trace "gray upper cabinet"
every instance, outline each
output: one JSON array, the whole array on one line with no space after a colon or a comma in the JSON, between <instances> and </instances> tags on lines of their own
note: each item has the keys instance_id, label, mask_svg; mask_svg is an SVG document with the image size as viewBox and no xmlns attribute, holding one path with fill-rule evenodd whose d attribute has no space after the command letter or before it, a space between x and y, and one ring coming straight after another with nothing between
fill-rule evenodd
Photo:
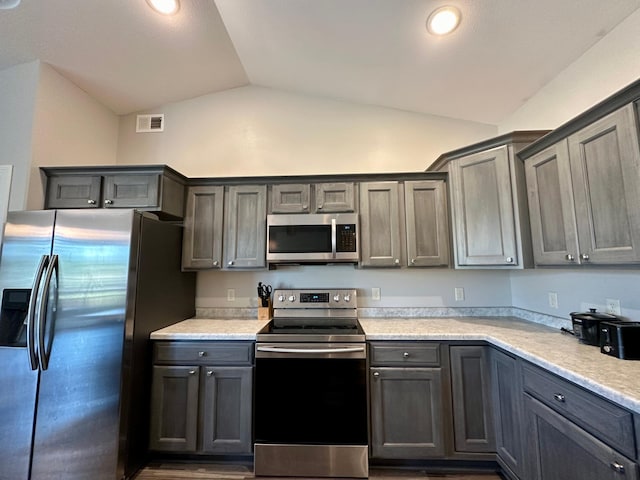
<instances>
[{"instance_id":1,"label":"gray upper cabinet","mask_svg":"<svg viewBox=\"0 0 640 480\"><path fill-rule=\"evenodd\" d=\"M132 208L157 213L161 218L174 219L182 219L184 207L184 194L186 178L174 170L166 166L148 166L90 167L41 167L46 176L45 209L82 208Z\"/></svg>"},{"instance_id":2,"label":"gray upper cabinet","mask_svg":"<svg viewBox=\"0 0 640 480\"><path fill-rule=\"evenodd\" d=\"M449 167L451 187L456 262L456 266L518 266L521 262L518 248L510 176L509 153L506 145L486 151L474 154L453 161Z\"/></svg>"},{"instance_id":3,"label":"gray upper cabinet","mask_svg":"<svg viewBox=\"0 0 640 480\"><path fill-rule=\"evenodd\" d=\"M334 183L323 183L315 184L315 209L316 213L347 213L355 211L355 191L353 182L336 182Z\"/></svg>"},{"instance_id":4,"label":"gray upper cabinet","mask_svg":"<svg viewBox=\"0 0 640 480\"><path fill-rule=\"evenodd\" d=\"M407 251L408 267L429 266L445 266L449 264L449 239L448 214L445 181L405 181L405 200Z\"/></svg>"},{"instance_id":5,"label":"gray upper cabinet","mask_svg":"<svg viewBox=\"0 0 640 480\"><path fill-rule=\"evenodd\" d=\"M400 267L402 255L401 236L401 228L403 224L400 206L400 186L398 182L365 182L360 184L360 236L361 258L360 265L367 267Z\"/></svg>"},{"instance_id":6,"label":"gray upper cabinet","mask_svg":"<svg viewBox=\"0 0 640 480\"><path fill-rule=\"evenodd\" d=\"M203 269L220 268L222 264L222 258L224 187L220 186L196 186L188 188L187 199L187 204L184 223L182 269Z\"/></svg>"},{"instance_id":7,"label":"gray upper cabinet","mask_svg":"<svg viewBox=\"0 0 640 480\"><path fill-rule=\"evenodd\" d=\"M533 266L524 169L523 163L514 156L522 148L544 135L548 131L517 131L441 155L427 171L448 170L455 264L456 268L484 268L519 269Z\"/></svg>"},{"instance_id":8,"label":"gray upper cabinet","mask_svg":"<svg viewBox=\"0 0 640 480\"><path fill-rule=\"evenodd\" d=\"M311 186L308 184L276 184L272 186L271 195L271 209L272 213L308 213L310 210L310 196Z\"/></svg>"},{"instance_id":9,"label":"gray upper cabinet","mask_svg":"<svg viewBox=\"0 0 640 480\"><path fill-rule=\"evenodd\" d=\"M549 147L528 159L525 163L525 170L528 193L533 252L536 265L560 265L580 262L572 186L568 146L566 140Z\"/></svg>"},{"instance_id":10,"label":"gray upper cabinet","mask_svg":"<svg viewBox=\"0 0 640 480\"><path fill-rule=\"evenodd\" d=\"M275 184L271 186L271 213L277 214L284 213L346 213L355 211L355 191L353 182L335 182L331 183L303 184Z\"/></svg>"},{"instance_id":11,"label":"gray upper cabinet","mask_svg":"<svg viewBox=\"0 0 640 480\"><path fill-rule=\"evenodd\" d=\"M640 147L638 141L638 128L633 105L629 104L597 121L569 137L568 141L580 248L579 257L583 263L597 263L604 264L640 262L640 174Z\"/></svg>"},{"instance_id":12,"label":"gray upper cabinet","mask_svg":"<svg viewBox=\"0 0 640 480\"><path fill-rule=\"evenodd\" d=\"M266 185L241 185L229 187L225 200L224 252L225 262L224 267L229 269L244 268L266 268L266 206L267 190Z\"/></svg>"}]
</instances>

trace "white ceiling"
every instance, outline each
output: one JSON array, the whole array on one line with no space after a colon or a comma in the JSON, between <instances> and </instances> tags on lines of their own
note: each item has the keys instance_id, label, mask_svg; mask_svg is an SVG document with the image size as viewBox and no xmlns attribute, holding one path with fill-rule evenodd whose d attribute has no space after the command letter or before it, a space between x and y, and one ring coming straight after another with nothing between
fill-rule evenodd
<instances>
[{"instance_id":1,"label":"white ceiling","mask_svg":"<svg viewBox=\"0 0 640 480\"><path fill-rule=\"evenodd\" d=\"M249 84L320 96L493 124L497 124L640 6L640 0L207 0L182 0L178 15L166 18L151 11L144 0L23 0L15 10L0 10L0 69L36 59L45 61L119 115L148 109L167 103ZM436 38L425 32L425 19L435 7L445 4L455 4L463 11L463 23L451 37Z\"/></svg>"}]
</instances>

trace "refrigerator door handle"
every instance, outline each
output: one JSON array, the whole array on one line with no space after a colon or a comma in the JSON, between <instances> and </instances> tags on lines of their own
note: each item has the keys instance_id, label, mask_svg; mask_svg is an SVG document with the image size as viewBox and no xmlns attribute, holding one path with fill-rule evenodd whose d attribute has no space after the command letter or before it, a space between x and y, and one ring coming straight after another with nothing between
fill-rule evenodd
<instances>
[{"instance_id":1,"label":"refrigerator door handle","mask_svg":"<svg viewBox=\"0 0 640 480\"><path fill-rule=\"evenodd\" d=\"M38 295L40 286L44 272L49 263L49 255L42 255L40 262L37 269L32 288L27 317L27 348L31 370L36 370L38 367L38 357L36 349L35 334L36 322L36 310L38 299Z\"/></svg>"},{"instance_id":2,"label":"refrigerator door handle","mask_svg":"<svg viewBox=\"0 0 640 480\"><path fill-rule=\"evenodd\" d=\"M38 349L38 359L41 371L47 370L50 356L50 349L45 347L45 343L47 316L50 294L51 280L55 272L55 287L54 308L57 308L58 262L58 255L52 255L49 264L42 293L36 333L36 337ZM53 328L50 328L50 332L49 347L51 346L53 332Z\"/></svg>"}]
</instances>

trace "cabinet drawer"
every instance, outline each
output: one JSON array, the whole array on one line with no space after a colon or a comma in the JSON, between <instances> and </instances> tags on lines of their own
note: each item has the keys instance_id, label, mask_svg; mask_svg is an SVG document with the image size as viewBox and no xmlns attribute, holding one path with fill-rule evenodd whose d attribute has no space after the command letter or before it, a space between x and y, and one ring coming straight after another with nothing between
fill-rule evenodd
<instances>
[{"instance_id":1,"label":"cabinet drawer","mask_svg":"<svg viewBox=\"0 0 640 480\"><path fill-rule=\"evenodd\" d=\"M530 365L525 365L523 369L523 378L524 390L531 395L596 436L601 440L631 458L635 457L635 447L633 421L631 413L558 377L552 375Z\"/></svg>"},{"instance_id":2,"label":"cabinet drawer","mask_svg":"<svg viewBox=\"0 0 640 480\"><path fill-rule=\"evenodd\" d=\"M154 362L168 364L213 365L251 365L253 362L253 342L220 342L216 341L200 342L194 342L186 341L184 342L156 342L154 345Z\"/></svg>"},{"instance_id":3,"label":"cabinet drawer","mask_svg":"<svg viewBox=\"0 0 640 480\"><path fill-rule=\"evenodd\" d=\"M440 366L440 345L436 343L395 343L379 342L377 343L371 343L369 351L371 365L399 366L403 365L410 366Z\"/></svg>"}]
</instances>

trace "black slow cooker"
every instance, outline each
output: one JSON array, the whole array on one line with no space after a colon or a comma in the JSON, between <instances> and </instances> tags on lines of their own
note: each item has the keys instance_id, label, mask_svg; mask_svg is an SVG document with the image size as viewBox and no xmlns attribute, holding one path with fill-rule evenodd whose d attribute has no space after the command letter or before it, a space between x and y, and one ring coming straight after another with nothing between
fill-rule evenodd
<instances>
[{"instance_id":1,"label":"black slow cooker","mask_svg":"<svg viewBox=\"0 0 640 480\"><path fill-rule=\"evenodd\" d=\"M574 312L570 313L574 333L582 344L600 346L599 336L600 328L600 323L604 321L610 322L621 320L617 316L607 313L597 312L595 308L591 308L589 312Z\"/></svg>"}]
</instances>

